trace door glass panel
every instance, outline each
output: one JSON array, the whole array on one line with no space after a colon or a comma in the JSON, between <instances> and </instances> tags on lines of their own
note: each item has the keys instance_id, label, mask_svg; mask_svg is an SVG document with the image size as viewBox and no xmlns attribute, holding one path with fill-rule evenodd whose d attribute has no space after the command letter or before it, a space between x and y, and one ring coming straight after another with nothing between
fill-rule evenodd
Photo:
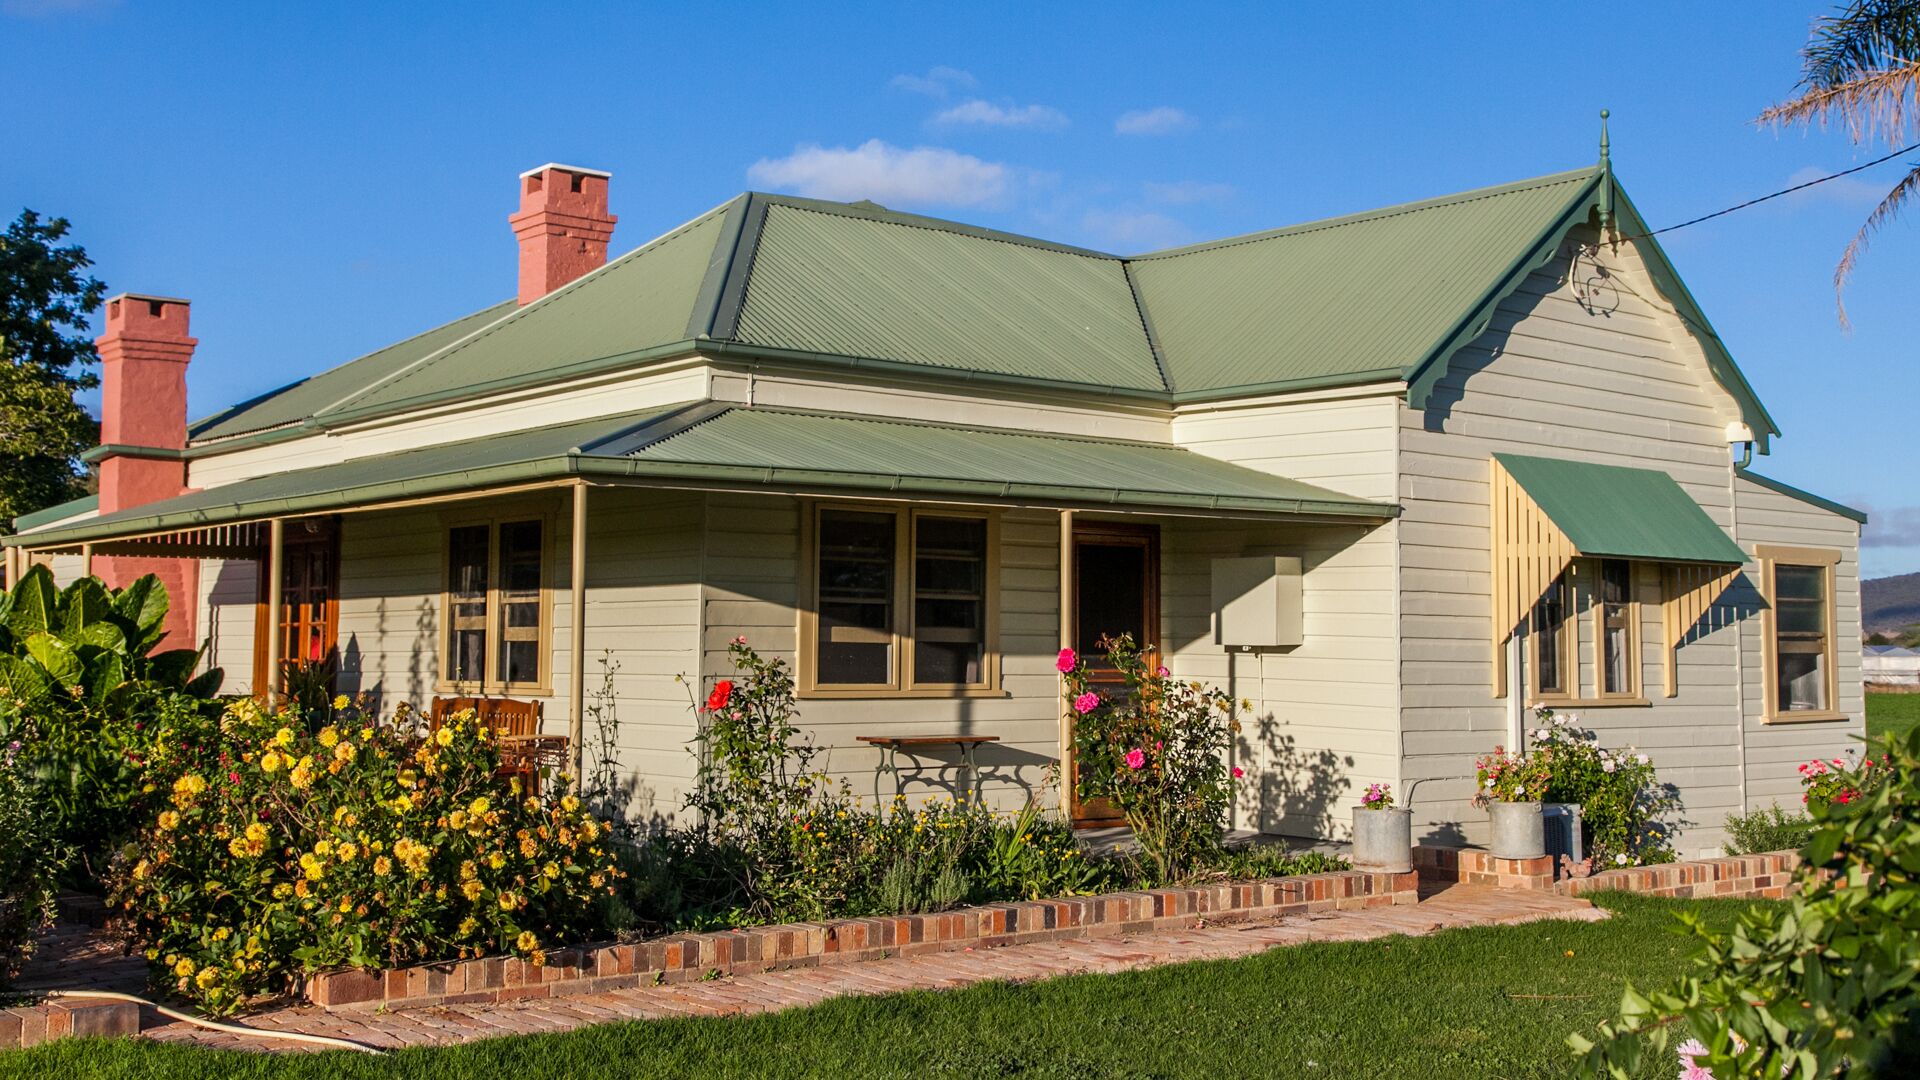
<instances>
[{"instance_id":1,"label":"door glass panel","mask_svg":"<svg viewBox=\"0 0 1920 1080\"><path fill-rule=\"evenodd\" d=\"M895 567L896 519L894 515L843 511L822 511L819 517L818 552L818 629L816 683L820 685L883 685L893 682L893 587Z\"/></svg>"},{"instance_id":2,"label":"door glass panel","mask_svg":"<svg viewBox=\"0 0 1920 1080\"><path fill-rule=\"evenodd\" d=\"M501 632L499 680L511 684L536 684L540 682L540 630L542 563L542 523L537 520L504 523L499 526Z\"/></svg>"},{"instance_id":3,"label":"door glass panel","mask_svg":"<svg viewBox=\"0 0 1920 1080\"><path fill-rule=\"evenodd\" d=\"M914 681L924 684L974 685L984 681L987 532L985 520L927 516L917 519L915 540L914 647Z\"/></svg>"},{"instance_id":4,"label":"door glass panel","mask_svg":"<svg viewBox=\"0 0 1920 1080\"><path fill-rule=\"evenodd\" d=\"M488 576L489 572L489 527L484 524L452 528L449 533L448 678L457 682L479 682L485 671Z\"/></svg>"},{"instance_id":5,"label":"door glass panel","mask_svg":"<svg viewBox=\"0 0 1920 1080\"><path fill-rule=\"evenodd\" d=\"M1116 545L1082 542L1075 547L1076 650L1092 662L1105 654L1099 643L1103 639L1131 633L1137 645L1152 642L1147 625L1147 551L1143 544Z\"/></svg>"}]
</instances>

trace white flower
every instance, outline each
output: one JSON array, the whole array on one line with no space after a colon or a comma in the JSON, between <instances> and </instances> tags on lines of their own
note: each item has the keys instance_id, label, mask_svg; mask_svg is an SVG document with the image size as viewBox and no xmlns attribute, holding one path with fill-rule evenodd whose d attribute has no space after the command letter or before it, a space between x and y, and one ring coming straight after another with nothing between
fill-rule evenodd
<instances>
[{"instance_id":1,"label":"white flower","mask_svg":"<svg viewBox=\"0 0 1920 1080\"><path fill-rule=\"evenodd\" d=\"M1617 767L1615 762L1610 758L1603 760L1602 765L1603 771L1607 773L1615 772Z\"/></svg>"},{"instance_id":2,"label":"white flower","mask_svg":"<svg viewBox=\"0 0 1920 1080\"><path fill-rule=\"evenodd\" d=\"M1621 853L1615 856L1615 860L1616 865L1626 865L1628 861L1628 855Z\"/></svg>"},{"instance_id":3,"label":"white flower","mask_svg":"<svg viewBox=\"0 0 1920 1080\"><path fill-rule=\"evenodd\" d=\"M1649 764L1650 760L1649 756L1644 753L1636 754L1636 760L1638 764L1643 766Z\"/></svg>"}]
</instances>

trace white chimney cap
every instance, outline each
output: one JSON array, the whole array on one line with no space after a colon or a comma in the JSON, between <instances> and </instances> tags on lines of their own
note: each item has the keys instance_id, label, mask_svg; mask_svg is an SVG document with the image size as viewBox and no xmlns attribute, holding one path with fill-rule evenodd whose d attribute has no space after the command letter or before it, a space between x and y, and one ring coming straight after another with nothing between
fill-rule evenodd
<instances>
[{"instance_id":1,"label":"white chimney cap","mask_svg":"<svg viewBox=\"0 0 1920 1080\"><path fill-rule=\"evenodd\" d=\"M1746 423L1739 421L1729 422L1725 427L1725 440L1730 444L1755 442L1755 436L1752 428Z\"/></svg>"}]
</instances>

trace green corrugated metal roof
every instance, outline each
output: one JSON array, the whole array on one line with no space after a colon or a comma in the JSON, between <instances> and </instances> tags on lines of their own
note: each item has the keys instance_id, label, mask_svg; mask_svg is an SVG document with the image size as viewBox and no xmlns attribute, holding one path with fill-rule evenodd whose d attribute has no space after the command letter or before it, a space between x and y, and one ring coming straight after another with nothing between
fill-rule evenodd
<instances>
[{"instance_id":1,"label":"green corrugated metal roof","mask_svg":"<svg viewBox=\"0 0 1920 1080\"><path fill-rule=\"evenodd\" d=\"M1737 470L1738 476L1761 487L1852 520L1863 525L1869 521L1869 515L1865 512L1743 468Z\"/></svg>"},{"instance_id":2,"label":"green corrugated metal roof","mask_svg":"<svg viewBox=\"0 0 1920 1080\"><path fill-rule=\"evenodd\" d=\"M1583 555L1701 563L1738 564L1746 562L1746 554L1668 474L1661 471L1510 454L1495 454L1496 459Z\"/></svg>"},{"instance_id":3,"label":"green corrugated metal roof","mask_svg":"<svg viewBox=\"0 0 1920 1080\"><path fill-rule=\"evenodd\" d=\"M1596 179L1592 169L1296 227L1136 259L1131 266L1168 364L1175 390L1186 393L1260 384L1318 381L1347 376L1405 378L1434 352L1515 261L1568 213L1577 196Z\"/></svg>"},{"instance_id":4,"label":"green corrugated metal roof","mask_svg":"<svg viewBox=\"0 0 1920 1080\"><path fill-rule=\"evenodd\" d=\"M92 494L19 516L14 519L13 526L16 531L22 531L78 515L97 511L99 504L99 494Z\"/></svg>"},{"instance_id":5,"label":"green corrugated metal roof","mask_svg":"<svg viewBox=\"0 0 1920 1080\"><path fill-rule=\"evenodd\" d=\"M619 368L693 351L818 363L876 365L916 373L1133 396L1169 404L1283 387L1406 380L1414 407L1446 371L1448 358L1480 332L1495 306L1586 217L1608 175L1590 168L1369 213L1127 259L877 207L748 193L522 309L501 305L213 419L195 429L196 441L287 426L306 419L320 428L433 403ZM1701 338L1715 377L1738 399L1764 450L1774 425L1658 250L1650 244L1649 268ZM1621 225L1645 232L1629 200L1619 192Z\"/></svg>"},{"instance_id":6,"label":"green corrugated metal roof","mask_svg":"<svg viewBox=\"0 0 1920 1080\"><path fill-rule=\"evenodd\" d=\"M508 315L487 328L419 361L364 392L343 401L327 413L344 416L395 406L484 392L504 384L563 377L656 346L682 340L729 210L724 205Z\"/></svg>"},{"instance_id":7,"label":"green corrugated metal roof","mask_svg":"<svg viewBox=\"0 0 1920 1080\"><path fill-rule=\"evenodd\" d=\"M295 424L368 389L397 372L515 310L516 302L508 300L379 350L189 425L191 437L195 442L213 440Z\"/></svg>"},{"instance_id":8,"label":"green corrugated metal roof","mask_svg":"<svg viewBox=\"0 0 1920 1080\"><path fill-rule=\"evenodd\" d=\"M834 475L880 476L897 480L897 490L905 493L964 490L976 494L1169 507L1212 507L1384 518L1394 514L1394 508L1168 446L770 409L735 408L632 450L626 455L639 462L723 466L830 485Z\"/></svg>"},{"instance_id":9,"label":"green corrugated metal roof","mask_svg":"<svg viewBox=\"0 0 1920 1080\"><path fill-rule=\"evenodd\" d=\"M736 407L708 402L690 403L274 474L188 494L20 538L40 547L332 510L572 476L685 486L757 487L780 492L829 492L1015 500L1145 510L1193 510L1385 520L1398 512L1395 506L1373 503L1166 446Z\"/></svg>"},{"instance_id":10,"label":"green corrugated metal roof","mask_svg":"<svg viewBox=\"0 0 1920 1080\"><path fill-rule=\"evenodd\" d=\"M760 232L734 340L744 343L836 355L896 360L936 367L1137 389L1165 390L1121 263L1111 257L951 230L904 217L859 216L776 201L769 206Z\"/></svg>"}]
</instances>

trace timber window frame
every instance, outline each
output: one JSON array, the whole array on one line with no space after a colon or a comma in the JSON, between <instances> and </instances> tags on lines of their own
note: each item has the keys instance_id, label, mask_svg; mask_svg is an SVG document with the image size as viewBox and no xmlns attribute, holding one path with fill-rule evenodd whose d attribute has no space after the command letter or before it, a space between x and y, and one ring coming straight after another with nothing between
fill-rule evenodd
<instances>
[{"instance_id":1,"label":"timber window frame","mask_svg":"<svg viewBox=\"0 0 1920 1080\"><path fill-rule=\"evenodd\" d=\"M1002 697L999 628L1000 521L998 512L821 500L803 504L796 679L799 697L821 699ZM979 678L959 683L917 678L921 645L963 645L972 640L965 627L928 625L926 605L946 605L949 611L976 604ZM851 683L821 679L823 606L846 609L885 607L866 627L826 618L827 630L839 643L859 647L887 646L883 677ZM863 562L883 571L862 582L851 582L823 600L823 562L830 554L821 534L837 522L854 528L832 561L857 565ZM961 547L932 547L932 538L923 544L923 527L930 522L977 522L978 571L969 576L963 568L969 557ZM937 572L927 563L956 564L973 585L936 587ZM869 529L864 549L858 549L857 526ZM850 666L873 665L870 657L843 659Z\"/></svg>"},{"instance_id":2,"label":"timber window frame","mask_svg":"<svg viewBox=\"0 0 1920 1080\"><path fill-rule=\"evenodd\" d=\"M1529 700L1549 705L1586 708L1649 705L1643 690L1640 576L1635 560L1600 557L1576 557L1529 610L1527 663ZM1550 640L1557 650L1558 686L1542 687L1542 647ZM1590 623L1592 685L1589 689L1582 662L1582 623ZM1610 663L1615 648L1622 650L1616 670L1620 678L1610 683ZM1617 585L1619 591L1609 598L1609 587ZM1583 619L1583 601L1590 615Z\"/></svg>"},{"instance_id":3,"label":"timber window frame","mask_svg":"<svg viewBox=\"0 0 1920 1080\"><path fill-rule=\"evenodd\" d=\"M549 507L524 505L472 513L441 516L442 566L438 644L439 670L434 693L484 697L505 695L550 696L553 682L552 638L555 583L555 515ZM529 548L537 561L534 588L507 589L508 553L502 535L532 527L538 530L537 539L519 550L524 554ZM456 589L456 537L461 533L483 536L484 583L465 596ZM456 634L463 630L478 633L481 646L478 678L455 678ZM510 679L508 645L529 643L533 650L534 679ZM530 608L534 624L523 621ZM479 612L459 610L478 606Z\"/></svg>"},{"instance_id":4,"label":"timber window frame","mask_svg":"<svg viewBox=\"0 0 1920 1080\"><path fill-rule=\"evenodd\" d=\"M1839 550L1768 545L1756 545L1755 554L1760 564L1760 588L1764 603L1762 611L1762 637L1763 723L1772 724L1846 720L1848 716L1837 708L1839 687L1836 597L1837 569L1842 557ZM1782 708L1780 689L1782 651L1792 654L1819 656L1821 702L1817 708ZM1819 603L1818 629L1784 631L1789 637L1783 642L1780 613L1782 603L1795 606ZM1820 596L1815 599L1782 596L1780 589L1781 568L1815 572L1808 576L1819 583Z\"/></svg>"}]
</instances>

